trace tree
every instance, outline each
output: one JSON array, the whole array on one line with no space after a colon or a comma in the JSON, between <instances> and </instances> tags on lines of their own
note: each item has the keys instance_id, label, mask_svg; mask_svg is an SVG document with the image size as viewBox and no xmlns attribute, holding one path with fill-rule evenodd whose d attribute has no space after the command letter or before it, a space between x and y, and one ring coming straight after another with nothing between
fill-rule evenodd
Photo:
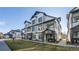
<instances>
[{"instance_id":1,"label":"tree","mask_svg":"<svg viewBox=\"0 0 79 59\"><path fill-rule=\"evenodd\" d=\"M0 38L1 40L4 36L2 32L0 32Z\"/></svg>"}]
</instances>

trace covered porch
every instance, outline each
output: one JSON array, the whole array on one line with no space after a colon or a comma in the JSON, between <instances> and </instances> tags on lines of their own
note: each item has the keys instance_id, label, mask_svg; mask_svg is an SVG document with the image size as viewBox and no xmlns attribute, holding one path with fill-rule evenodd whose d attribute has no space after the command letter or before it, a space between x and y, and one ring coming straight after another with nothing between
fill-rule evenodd
<instances>
[{"instance_id":1,"label":"covered porch","mask_svg":"<svg viewBox=\"0 0 79 59\"><path fill-rule=\"evenodd\" d=\"M32 33L27 33L26 37L28 38L26 39L32 40Z\"/></svg>"},{"instance_id":2,"label":"covered porch","mask_svg":"<svg viewBox=\"0 0 79 59\"><path fill-rule=\"evenodd\" d=\"M56 42L56 40L55 36L55 34L56 36L55 31L49 29L45 29L47 30L43 31L43 36L44 42Z\"/></svg>"},{"instance_id":3,"label":"covered porch","mask_svg":"<svg viewBox=\"0 0 79 59\"><path fill-rule=\"evenodd\" d=\"M79 25L71 29L71 41L73 44L77 43L78 45L79 41Z\"/></svg>"}]
</instances>

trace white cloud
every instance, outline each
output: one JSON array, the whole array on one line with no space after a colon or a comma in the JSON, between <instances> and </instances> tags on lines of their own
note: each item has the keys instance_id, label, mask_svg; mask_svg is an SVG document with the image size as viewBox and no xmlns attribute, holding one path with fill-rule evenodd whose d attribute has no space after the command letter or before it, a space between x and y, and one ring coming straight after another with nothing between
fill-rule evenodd
<instances>
[{"instance_id":1,"label":"white cloud","mask_svg":"<svg viewBox=\"0 0 79 59\"><path fill-rule=\"evenodd\" d=\"M5 25L6 23L7 22L1 21L0 20L0 25Z\"/></svg>"}]
</instances>

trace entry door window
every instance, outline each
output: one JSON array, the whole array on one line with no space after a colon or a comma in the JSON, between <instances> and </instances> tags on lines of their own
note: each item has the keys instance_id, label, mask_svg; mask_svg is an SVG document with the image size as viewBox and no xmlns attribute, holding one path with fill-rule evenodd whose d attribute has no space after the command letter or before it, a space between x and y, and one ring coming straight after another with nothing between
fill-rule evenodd
<instances>
[{"instance_id":1,"label":"entry door window","mask_svg":"<svg viewBox=\"0 0 79 59\"><path fill-rule=\"evenodd\" d=\"M45 35L48 37L46 37L47 39L52 38L52 35L50 34Z\"/></svg>"}]
</instances>

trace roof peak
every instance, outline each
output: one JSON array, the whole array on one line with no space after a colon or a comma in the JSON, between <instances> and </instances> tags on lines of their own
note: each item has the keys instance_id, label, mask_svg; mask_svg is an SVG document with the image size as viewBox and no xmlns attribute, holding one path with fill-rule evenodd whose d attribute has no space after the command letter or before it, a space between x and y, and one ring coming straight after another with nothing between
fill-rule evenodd
<instances>
[{"instance_id":1,"label":"roof peak","mask_svg":"<svg viewBox=\"0 0 79 59\"><path fill-rule=\"evenodd\" d=\"M31 23L29 21L25 20L24 25L27 21L27 23Z\"/></svg>"},{"instance_id":2,"label":"roof peak","mask_svg":"<svg viewBox=\"0 0 79 59\"><path fill-rule=\"evenodd\" d=\"M79 11L79 7L75 7L69 12L71 13L75 13L73 12Z\"/></svg>"},{"instance_id":3,"label":"roof peak","mask_svg":"<svg viewBox=\"0 0 79 59\"><path fill-rule=\"evenodd\" d=\"M43 13L45 16L52 17L56 18L56 17L48 15L44 12L40 11L35 11L35 13L33 15L30 20L37 14L39 13Z\"/></svg>"}]
</instances>

